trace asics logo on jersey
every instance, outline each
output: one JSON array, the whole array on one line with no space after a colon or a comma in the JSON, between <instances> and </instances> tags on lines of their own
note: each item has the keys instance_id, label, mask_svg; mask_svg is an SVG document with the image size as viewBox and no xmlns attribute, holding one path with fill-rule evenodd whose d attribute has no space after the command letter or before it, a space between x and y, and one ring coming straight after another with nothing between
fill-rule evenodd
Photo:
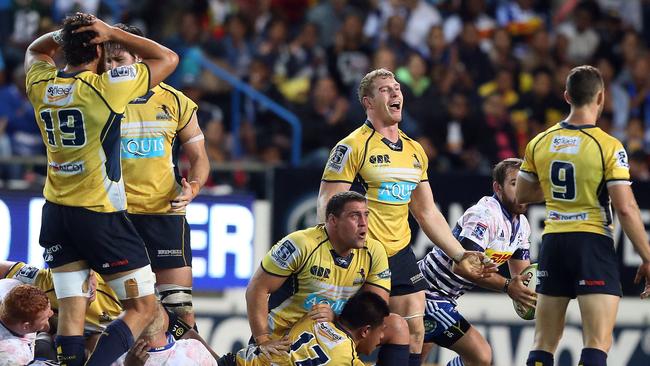
<instances>
[{"instance_id":1,"label":"asics logo on jersey","mask_svg":"<svg viewBox=\"0 0 650 366\"><path fill-rule=\"evenodd\" d=\"M391 202L396 202L405 203L409 201L411 196L412 191L418 186L414 183L408 182L382 182L379 188L378 195L378 199L382 201Z\"/></svg>"},{"instance_id":2,"label":"asics logo on jersey","mask_svg":"<svg viewBox=\"0 0 650 366\"><path fill-rule=\"evenodd\" d=\"M156 137L152 138L123 138L121 141L121 157L125 159L142 158L151 158L164 156L164 142L163 137Z\"/></svg>"}]
</instances>

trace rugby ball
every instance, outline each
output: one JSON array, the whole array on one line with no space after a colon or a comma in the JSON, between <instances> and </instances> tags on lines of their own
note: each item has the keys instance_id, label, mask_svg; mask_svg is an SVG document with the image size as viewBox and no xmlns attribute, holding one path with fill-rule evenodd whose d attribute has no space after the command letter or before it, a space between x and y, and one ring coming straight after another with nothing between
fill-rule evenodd
<instances>
[{"instance_id":1,"label":"rugby ball","mask_svg":"<svg viewBox=\"0 0 650 366\"><path fill-rule=\"evenodd\" d=\"M525 285L530 289L535 292L537 284L537 262L529 266L522 271L520 275L524 276L523 283ZM531 320L535 318L535 308L529 308L514 300L513 301L514 308L516 312L522 319L527 320Z\"/></svg>"}]
</instances>

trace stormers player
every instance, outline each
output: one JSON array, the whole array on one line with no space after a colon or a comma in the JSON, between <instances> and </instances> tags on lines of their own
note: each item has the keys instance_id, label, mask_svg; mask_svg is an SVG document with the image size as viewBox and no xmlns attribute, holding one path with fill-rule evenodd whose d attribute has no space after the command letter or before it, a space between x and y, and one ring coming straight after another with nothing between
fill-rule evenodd
<instances>
[{"instance_id":1,"label":"stormers player","mask_svg":"<svg viewBox=\"0 0 650 366\"><path fill-rule=\"evenodd\" d=\"M333 149L323 174L318 200L318 216L321 221L325 220L325 206L329 199L335 193L349 190L354 180L358 180L365 188L371 214L368 223L369 237L383 243L389 258L392 287L389 304L392 311L401 315L407 319L411 336L411 365L419 365L423 339L424 291L426 284L418 268L415 256L409 245L411 237L408 221L409 209L428 238L447 253L454 261L463 265L456 270L466 278L475 279L483 275L481 263L482 255L467 253L451 234L447 222L435 205L427 174L428 162L427 157L419 143L411 139L397 128L402 116L403 98L399 83L395 79L393 73L384 69L378 69L367 74L360 82L358 97L367 114L366 122L337 144Z\"/></svg>"},{"instance_id":2,"label":"stormers player","mask_svg":"<svg viewBox=\"0 0 650 366\"><path fill-rule=\"evenodd\" d=\"M156 275L156 288L165 307L179 316L190 326L195 325L192 304L192 258L190 242L190 229L185 217L185 208L199 192L209 173L209 165L201 130L196 115L197 105L181 92L164 83L161 83L133 101L127 106L121 129L121 145L122 167L127 197L129 217L147 247L152 268ZM141 61L141 57L118 43L108 42L104 45L107 70L135 64ZM188 178L182 178L177 165L181 146L190 163ZM144 36L138 28L117 23L116 27L133 34Z\"/></svg>"},{"instance_id":3,"label":"stormers player","mask_svg":"<svg viewBox=\"0 0 650 366\"><path fill-rule=\"evenodd\" d=\"M441 249L435 248L422 259L418 263L429 287L426 292L425 329L423 353L425 358L434 343L457 352L460 356L449 362L448 366L473 365L491 365L492 359L490 346L483 337L456 309L457 299L476 284L482 287L507 293L511 298L534 308L535 295L523 282L524 278L518 274L530 265L529 248L530 226L524 214L526 206L515 203L515 183L522 161L515 158L501 160L493 169L493 196L484 197L464 212L457 222L452 232L465 249L483 252L498 266L507 262L513 279L497 275L471 282L451 272L452 261Z\"/></svg>"},{"instance_id":4,"label":"stormers player","mask_svg":"<svg viewBox=\"0 0 650 366\"><path fill-rule=\"evenodd\" d=\"M360 290L374 292L387 302L390 289L390 272L385 251L381 243L367 237L368 208L366 198L355 192L343 192L333 195L326 207L327 219L325 224L292 233L278 242L267 254L247 287L246 295L248 316L254 340L264 354L277 353L287 347L279 340L306 314L316 321L333 320L332 312L339 314L350 297ZM407 348L387 347L383 359L403 356L405 362L408 357ZM389 330L392 335L398 330ZM397 315L391 315L403 322Z\"/></svg>"},{"instance_id":5,"label":"stormers player","mask_svg":"<svg viewBox=\"0 0 650 366\"><path fill-rule=\"evenodd\" d=\"M219 366L310 365L314 366L323 365L342 365L361 366L366 365L358 358L358 353L365 354L370 354L379 344L387 327L386 323L398 317L390 317L387 302L375 293L362 291L351 297L344 306L340 315L334 321L320 322L306 315L292 327L284 341L289 345L289 352L273 356L269 359L256 345L250 345L235 354L228 354L217 361ZM408 333L404 330L401 341L405 349L408 342Z\"/></svg>"},{"instance_id":6,"label":"stormers player","mask_svg":"<svg viewBox=\"0 0 650 366\"><path fill-rule=\"evenodd\" d=\"M566 310L570 300L577 297L581 314L584 346L579 365L606 365L607 353L612 345L612 334L621 293L617 256L614 246L610 197L624 231L642 258L635 281L646 280L642 298L650 296L650 248L646 231L631 187L627 153L620 142L596 126L605 102L604 82L598 69L591 66L580 66L571 70L566 81L565 100L572 106L567 119L539 134L528 143L523 164L517 180L516 195L518 201L524 203L545 201L547 213L538 263L538 276L535 338L533 349L529 354L527 366L553 365L553 358L564 328Z\"/></svg>"},{"instance_id":7,"label":"stormers player","mask_svg":"<svg viewBox=\"0 0 650 366\"><path fill-rule=\"evenodd\" d=\"M91 15L78 13L65 18L63 30L42 35L28 47L25 57L26 89L47 149L48 171L44 192L45 200L39 244L45 248L44 258L50 268L59 305L59 323L56 341L59 360L65 365L81 365L84 361L84 323L87 300L83 285L91 268L102 275L124 306L125 314L107 326L89 363L109 364L127 350L146 325L151 321L155 304L154 277L144 245L126 215L126 200L120 162L120 123L127 104L135 98L142 95L170 74L178 63L178 57L174 52L154 42L110 26ZM104 67L102 43L108 41L119 42L140 55L143 62L101 73ZM62 71L57 69L53 57L61 46L66 63Z\"/></svg>"}]
</instances>

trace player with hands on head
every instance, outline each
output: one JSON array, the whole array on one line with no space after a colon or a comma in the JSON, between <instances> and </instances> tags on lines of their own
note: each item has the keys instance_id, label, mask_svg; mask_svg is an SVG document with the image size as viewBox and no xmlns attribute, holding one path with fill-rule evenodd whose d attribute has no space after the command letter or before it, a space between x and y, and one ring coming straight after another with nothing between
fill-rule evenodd
<instances>
[{"instance_id":1,"label":"player with hands on head","mask_svg":"<svg viewBox=\"0 0 650 366\"><path fill-rule=\"evenodd\" d=\"M172 51L157 43L110 26L90 14L79 13L66 17L61 30L42 35L27 48L24 63L27 95L34 108L38 126L47 149L48 169L44 193L45 198L39 243L45 248L44 260L51 269L55 291L59 304L59 318L56 341L58 357L62 365L75 366L84 364L84 322L87 305L86 280L91 269L100 274L115 293L125 309L123 316L108 324L88 362L93 365L108 365L128 349L155 314L154 278L144 244L126 216L127 205L120 162L120 123L128 103L165 79L176 67L179 57ZM123 44L142 58L142 62L105 72L103 44L106 40ZM59 71L53 58L58 49L62 49L66 65Z\"/></svg>"},{"instance_id":2,"label":"player with hands on head","mask_svg":"<svg viewBox=\"0 0 650 366\"><path fill-rule=\"evenodd\" d=\"M596 125L604 107L606 97L603 79L598 69L591 66L579 66L572 69L566 80L565 100L571 107L567 118L535 136L527 145L524 160L516 184L516 200L522 203L545 202L546 218L538 262L538 278L534 344L527 361L528 366L546 366L554 364L554 354L563 332L567 307L571 299L577 298L581 314L584 347L578 364L585 366L606 366L607 353L612 345L612 333L615 325L618 306L622 295L617 255L614 249L611 202L614 207L623 229L642 259L634 281L646 280L642 298L648 297L650 288L650 248L646 231L631 186L627 153L620 141L603 131Z\"/></svg>"},{"instance_id":3,"label":"player with hands on head","mask_svg":"<svg viewBox=\"0 0 650 366\"><path fill-rule=\"evenodd\" d=\"M358 88L358 98L368 116L363 125L339 142L332 150L324 171L320 187L317 206L318 219L322 222L326 221L325 209L330 197L339 192L348 191L355 180L365 188L370 214L368 225L368 236L380 242L385 246L392 275L392 287L389 303L391 310L407 319L411 336L411 360L408 365L419 365L423 341L424 291L426 284L419 270L415 256L409 244L411 237L408 221L410 211L428 238L456 262L454 271L471 280L482 278L495 271L493 266L486 267L483 263L485 257L482 253L466 251L451 234L448 223L435 204L427 173L428 159L421 145L404 134L398 127L401 120L404 102L402 93L393 73L384 69L376 69L365 75Z\"/></svg>"},{"instance_id":4,"label":"player with hands on head","mask_svg":"<svg viewBox=\"0 0 650 366\"><path fill-rule=\"evenodd\" d=\"M197 119L197 105L181 92L162 82L127 104L125 117L121 126L121 160L128 205L128 215L145 244L156 279L156 288L165 307L174 312L191 328L195 325L192 302L192 254L190 242L190 229L185 216L186 207L198 194L209 173L209 164L204 145L204 138ZM107 41L104 45L106 68L112 70L135 64L141 60L141 56L119 43ZM190 163L188 179L181 177L178 167L180 147ZM137 27L116 23L117 28L138 36L144 35Z\"/></svg>"},{"instance_id":5,"label":"player with hands on head","mask_svg":"<svg viewBox=\"0 0 650 366\"><path fill-rule=\"evenodd\" d=\"M492 361L491 349L485 338L457 311L457 299L476 285L492 290L506 293L513 299L531 308L535 307L535 293L524 284L524 277L519 275L529 264L530 226L525 216L526 205L517 204L515 200L515 183L522 159L510 158L499 162L493 169L493 195L481 198L476 204L466 210L458 220L452 232L467 251L483 252L497 266L507 263L512 275L509 279L497 274L490 277L470 281L451 272L452 260L439 248L433 248L418 264L428 284L426 292L425 335L423 354L426 355L435 344L451 349L460 354L447 365L490 365Z\"/></svg>"}]
</instances>

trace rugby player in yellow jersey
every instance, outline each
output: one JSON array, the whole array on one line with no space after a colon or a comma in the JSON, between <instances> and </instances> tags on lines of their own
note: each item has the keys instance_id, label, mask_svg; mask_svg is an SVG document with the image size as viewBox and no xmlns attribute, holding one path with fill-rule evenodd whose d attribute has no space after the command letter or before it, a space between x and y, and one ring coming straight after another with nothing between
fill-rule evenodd
<instances>
[{"instance_id":1,"label":"rugby player in yellow jersey","mask_svg":"<svg viewBox=\"0 0 650 366\"><path fill-rule=\"evenodd\" d=\"M390 289L390 272L385 251L381 243L367 237L368 208L366 198L355 192L342 192L332 196L326 208L327 220L325 224L292 233L275 244L264 258L260 267L251 279L246 291L247 311L253 338L264 354L274 353L287 348L280 340L306 314L319 321L333 320L332 312L339 314L350 297L360 290L375 292L387 302ZM408 358L407 346L402 347L386 347L384 358L399 357L401 350L405 363ZM405 326L389 330L389 338L398 337L397 333L407 330ZM391 314L399 321L392 321L398 325L405 321L398 316Z\"/></svg>"},{"instance_id":2,"label":"rugby player in yellow jersey","mask_svg":"<svg viewBox=\"0 0 650 366\"><path fill-rule=\"evenodd\" d=\"M191 327L195 325L192 304L192 258L190 242L190 229L185 217L185 208L198 193L209 173L209 165L201 130L196 115L197 105L181 92L166 84L161 83L133 101L127 107L121 130L121 145L122 167L127 197L129 217L145 243L156 279L156 288L163 305L183 319ZM140 56L131 52L120 43L108 42L104 45L107 70L135 64L141 60ZM187 179L181 177L177 164L180 146L190 162L189 174ZM139 36L144 35L137 27L117 23L118 28Z\"/></svg>"},{"instance_id":3,"label":"rugby player in yellow jersey","mask_svg":"<svg viewBox=\"0 0 650 366\"><path fill-rule=\"evenodd\" d=\"M308 365L314 366L323 365L341 365L362 366L366 365L358 358L358 353L369 355L379 344L390 320L388 305L382 297L372 292L363 291L354 295L346 302L340 315L334 321L317 321L306 315L293 326L286 337L286 341L290 345L288 352L277 355L272 355L270 359L263 353L258 345L250 345L235 354L227 354L218 360L218 366L225 366ZM408 342L408 334L405 329L401 341L405 349Z\"/></svg>"},{"instance_id":4,"label":"rugby player in yellow jersey","mask_svg":"<svg viewBox=\"0 0 650 366\"><path fill-rule=\"evenodd\" d=\"M125 310L124 315L107 326L89 360L90 364L109 364L125 352L152 318L155 304L154 287L155 280L143 242L126 216L126 201L120 163L120 122L128 102L142 95L169 75L178 63L178 57L174 52L154 42L110 26L91 15L79 13L65 18L62 30L42 35L28 47L25 57L26 89L47 149L48 171L44 192L45 202L39 243L45 248L44 259L52 271L54 285L59 305L59 326L56 341L59 360L65 365L81 365L84 361L84 344L83 331L87 300L83 285L91 268L102 275L122 303ZM107 41L119 42L140 55L143 63L122 67L102 73L104 67L102 43ZM62 70L57 69L53 57L61 47L66 64Z\"/></svg>"},{"instance_id":5,"label":"rugby player in yellow jersey","mask_svg":"<svg viewBox=\"0 0 650 366\"><path fill-rule=\"evenodd\" d=\"M534 137L526 147L525 158L516 183L516 196L519 203L546 202L546 220L538 262L538 274L535 340L527 361L528 366L542 366L553 365L553 356L563 332L566 309L570 300L577 297L581 313L584 345L579 365L606 365L607 353L612 345L612 337L621 291L617 260L612 235L612 223L611 200L624 230L642 259L634 282L646 281L642 298L650 297L650 246L635 198L631 189L627 154L620 142L596 126L605 102L605 91L602 77L598 69L590 66L580 66L571 70L566 82L565 99L571 106L570 114L566 119Z\"/></svg>"},{"instance_id":6,"label":"rugby player in yellow jersey","mask_svg":"<svg viewBox=\"0 0 650 366\"><path fill-rule=\"evenodd\" d=\"M388 255L392 286L389 303L391 310L407 319L411 336L410 348L411 354L409 365L419 365L424 333L425 281L418 267L415 256L409 245L411 236L408 221L409 209L428 238L445 252L448 257L461 264L453 269L456 273L471 281L479 279L485 269L481 266L482 254L465 251L452 234L447 222L435 205L427 174L428 160L420 144L406 136L397 126L402 117L403 98L399 83L395 79L393 73L383 68L369 72L360 82L358 97L367 114L366 122L337 144L333 149L323 174L318 200L318 216L320 221L325 221L324 208L330 197L337 192L348 191L355 178L364 186L369 203L370 215L368 225L369 237L383 243ZM493 267L485 272L494 271Z\"/></svg>"}]
</instances>

